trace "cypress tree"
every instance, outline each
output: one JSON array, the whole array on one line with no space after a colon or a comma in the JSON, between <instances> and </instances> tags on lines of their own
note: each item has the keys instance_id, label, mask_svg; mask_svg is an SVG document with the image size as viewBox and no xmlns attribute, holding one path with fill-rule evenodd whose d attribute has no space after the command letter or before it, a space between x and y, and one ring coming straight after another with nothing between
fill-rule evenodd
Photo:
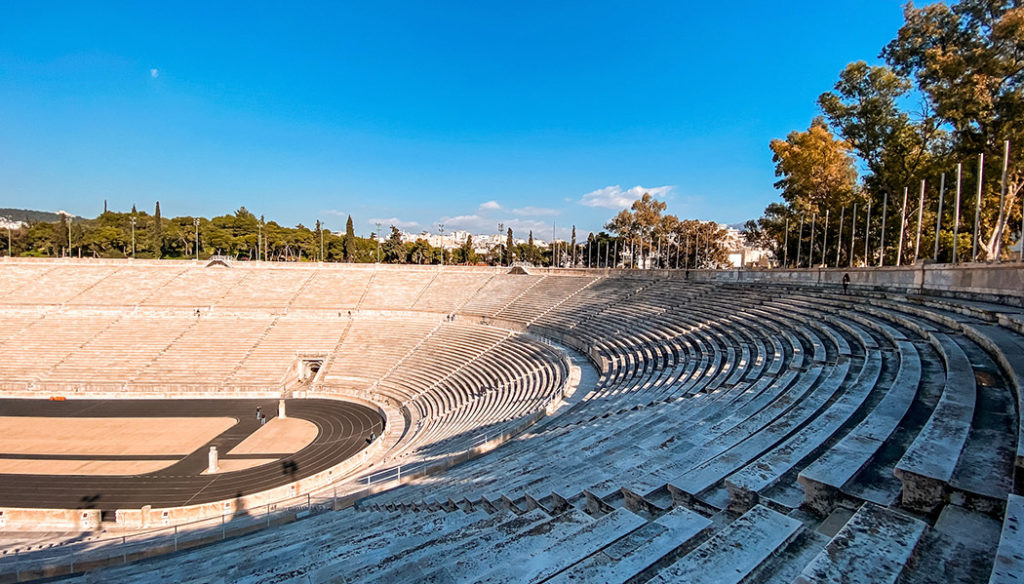
<instances>
[{"instance_id":1,"label":"cypress tree","mask_svg":"<svg viewBox=\"0 0 1024 584\"><path fill-rule=\"evenodd\" d=\"M70 243L68 235L69 235L68 215L61 213L59 223L57 227L57 233L55 233L54 241L55 253L60 254L64 249L68 249L68 256L70 253L69 249Z\"/></svg>"},{"instance_id":2,"label":"cypress tree","mask_svg":"<svg viewBox=\"0 0 1024 584\"><path fill-rule=\"evenodd\" d=\"M514 246L513 237L513 232L511 228L508 228L507 233L506 244L508 263L508 265L511 265L513 260L513 244Z\"/></svg>"},{"instance_id":3,"label":"cypress tree","mask_svg":"<svg viewBox=\"0 0 1024 584\"><path fill-rule=\"evenodd\" d=\"M353 221L351 215L349 215L346 224L346 230L343 243L345 260L349 262L353 261L355 249L355 239Z\"/></svg>"},{"instance_id":4,"label":"cypress tree","mask_svg":"<svg viewBox=\"0 0 1024 584\"><path fill-rule=\"evenodd\" d=\"M159 202L157 201L155 206L153 238L152 245L157 258L161 258L163 254L163 245L162 222Z\"/></svg>"}]
</instances>

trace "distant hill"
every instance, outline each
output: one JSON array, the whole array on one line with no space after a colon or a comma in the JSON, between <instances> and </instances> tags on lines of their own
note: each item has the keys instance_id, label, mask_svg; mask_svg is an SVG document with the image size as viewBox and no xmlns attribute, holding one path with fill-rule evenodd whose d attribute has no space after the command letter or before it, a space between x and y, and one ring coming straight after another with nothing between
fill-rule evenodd
<instances>
[{"instance_id":1,"label":"distant hill","mask_svg":"<svg viewBox=\"0 0 1024 584\"><path fill-rule=\"evenodd\" d=\"M0 208L0 218L13 222L56 222L60 220L60 215L56 213L52 212L33 210L5 208Z\"/></svg>"}]
</instances>

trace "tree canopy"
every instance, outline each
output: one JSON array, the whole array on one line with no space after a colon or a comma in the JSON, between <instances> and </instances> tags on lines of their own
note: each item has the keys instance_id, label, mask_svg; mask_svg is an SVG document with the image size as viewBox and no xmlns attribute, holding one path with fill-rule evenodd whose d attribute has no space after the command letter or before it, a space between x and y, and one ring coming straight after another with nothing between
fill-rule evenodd
<instances>
[{"instance_id":1,"label":"tree canopy","mask_svg":"<svg viewBox=\"0 0 1024 584\"><path fill-rule=\"evenodd\" d=\"M821 249L820 257L871 265L880 262L915 261L927 256L919 250L935 249L936 260L951 261L954 233L957 237L958 259L1006 259L1008 245L1021 240L1021 189L1024 185L1024 163L1018 154L1024 143L1024 8L1006 0L962 0L950 4L939 2L918 8L909 2L904 9L904 23L881 52L884 64L850 63L840 73L832 91L825 92L817 99L824 117L813 120L809 129L770 143L784 205L770 204L762 218L748 224L748 237L782 252L787 238L805 242L804 235L793 231L794 218L812 214L812 226L828 229L828 223L816 223L823 213L830 213L831 229L867 239L867 245L841 247L843 240L833 237L829 250ZM959 226L954 226L953 185L962 188ZM977 218L980 239L978 258L970 257L972 228ZM979 188L983 199L977 217L970 193ZM858 207L857 224L852 224L854 205ZM779 227L789 218L790 231ZM921 241L907 242L918 232ZM857 167L865 172L857 181ZM885 237L885 250L878 244Z\"/></svg>"}]
</instances>

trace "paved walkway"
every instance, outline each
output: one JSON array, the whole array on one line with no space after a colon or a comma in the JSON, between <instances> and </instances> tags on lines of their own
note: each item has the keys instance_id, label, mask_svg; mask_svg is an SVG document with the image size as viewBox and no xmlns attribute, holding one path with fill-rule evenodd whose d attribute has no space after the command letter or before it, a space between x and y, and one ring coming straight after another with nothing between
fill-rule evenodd
<instances>
[{"instance_id":1,"label":"paved walkway","mask_svg":"<svg viewBox=\"0 0 1024 584\"><path fill-rule=\"evenodd\" d=\"M66 418L234 418L239 420L175 463L162 469L135 476L108 476L0 474L0 507L87 508L110 510L151 505L156 508L203 503L233 498L279 486L320 472L357 453L367 445L366 440L370 433L381 434L383 421L373 410L359 405L329 400L288 400L288 418L299 418L315 424L319 432L313 442L295 453L288 452L289 440L281 441L281 452L262 452L228 457L224 456L260 428L255 413L258 405L268 417L268 424L276 418L278 400L72 400L61 402L11 399L0 401L0 416L24 416ZM154 456L140 456L135 448L130 455L19 454L0 451L0 458L61 461L78 460L134 461L167 457L155 448ZM202 475L207 466L209 446L216 446L222 457L234 459L275 459L275 463L232 472Z\"/></svg>"}]
</instances>

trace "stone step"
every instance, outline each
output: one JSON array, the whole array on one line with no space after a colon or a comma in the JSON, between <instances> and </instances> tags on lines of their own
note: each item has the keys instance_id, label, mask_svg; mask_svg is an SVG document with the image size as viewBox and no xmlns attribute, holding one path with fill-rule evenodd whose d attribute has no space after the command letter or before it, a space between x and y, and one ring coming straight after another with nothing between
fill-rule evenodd
<instances>
[{"instance_id":1,"label":"stone step","mask_svg":"<svg viewBox=\"0 0 1024 584\"><path fill-rule=\"evenodd\" d=\"M1012 584L1021 582L1024 577L1024 497L1009 493L1005 512L1002 530L989 584Z\"/></svg>"},{"instance_id":2,"label":"stone step","mask_svg":"<svg viewBox=\"0 0 1024 584\"><path fill-rule=\"evenodd\" d=\"M662 559L705 533L712 524L711 520L683 507L676 507L658 519L648 523L631 534L549 580L548 584L567 584L583 582L626 582Z\"/></svg>"},{"instance_id":3,"label":"stone step","mask_svg":"<svg viewBox=\"0 0 1024 584\"><path fill-rule=\"evenodd\" d=\"M927 512L932 510L945 500L949 484L970 431L976 402L976 387L974 370L962 348L949 336L939 333L933 333L933 342L946 365L946 381L939 401L925 425L895 467L895 474L903 484L902 498L903 504L911 508Z\"/></svg>"},{"instance_id":4,"label":"stone step","mask_svg":"<svg viewBox=\"0 0 1024 584\"><path fill-rule=\"evenodd\" d=\"M840 582L851 584L875 584L894 583L912 558L915 548L927 529L927 523L871 503L865 503L805 569L796 580L795 584L822 584Z\"/></svg>"},{"instance_id":5,"label":"stone step","mask_svg":"<svg viewBox=\"0 0 1024 584\"><path fill-rule=\"evenodd\" d=\"M782 550L803 528L801 522L762 506L758 505L726 527L700 546L657 574L648 582L669 583L685 582L689 584L737 584L753 576L759 567Z\"/></svg>"}]
</instances>

